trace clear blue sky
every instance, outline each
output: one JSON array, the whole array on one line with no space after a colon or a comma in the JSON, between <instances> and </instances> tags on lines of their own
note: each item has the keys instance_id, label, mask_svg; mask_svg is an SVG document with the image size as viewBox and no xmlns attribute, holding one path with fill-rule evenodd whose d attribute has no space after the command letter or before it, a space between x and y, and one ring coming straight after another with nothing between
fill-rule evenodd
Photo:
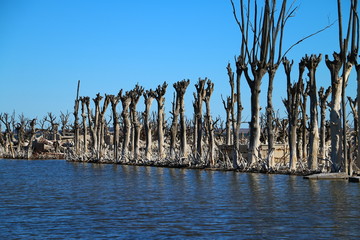
<instances>
[{"instance_id":1,"label":"clear blue sky","mask_svg":"<svg viewBox=\"0 0 360 240\"><path fill-rule=\"evenodd\" d=\"M170 112L174 82L184 79L190 79L191 83L186 94L186 112L191 117L194 85L199 77L207 77L215 83L215 89L212 100L212 110L214 117L225 114L221 101L221 95L228 96L230 89L225 65L230 62L234 70L234 56L239 52L240 34L233 18L230 0L178 0L98 1L64 0L60 1L38 0L0 0L0 81L1 85L0 104L0 112L12 113L15 109L16 114L24 113L27 118L41 118L49 112L59 115L62 110L72 112L76 92L77 80L81 80L80 95L94 97L96 93L117 94L120 89L131 90L137 82L146 89L155 88L166 80L169 84L166 99L166 112ZM303 37L317 31L337 19L336 0L298 0L297 4L299 8L294 18L289 20L285 34L284 45L285 49ZM338 49L337 23L333 27L296 46L287 56L295 61L293 78L297 78L297 63L306 54L331 54ZM276 76L274 94L274 105L284 117L285 113L281 99L286 96L286 88L285 76L281 67ZM323 58L317 72L318 87L330 85L330 75ZM249 89L244 79L242 83L242 99L244 107L244 120L249 120L250 104ZM356 84L354 70L347 94L355 98ZM261 105L265 109L267 76L264 76ZM139 103L138 110L143 111L143 105ZM344 11L349 6L344 3ZM156 108L155 101L152 109Z\"/></svg>"}]
</instances>

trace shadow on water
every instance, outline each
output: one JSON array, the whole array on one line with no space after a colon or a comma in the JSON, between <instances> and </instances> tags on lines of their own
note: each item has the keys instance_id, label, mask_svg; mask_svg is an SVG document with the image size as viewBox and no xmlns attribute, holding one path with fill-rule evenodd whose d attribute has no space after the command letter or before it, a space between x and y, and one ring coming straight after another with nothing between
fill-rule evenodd
<instances>
[{"instance_id":1,"label":"shadow on water","mask_svg":"<svg viewBox=\"0 0 360 240\"><path fill-rule=\"evenodd\" d=\"M259 174L166 168L128 166L120 165L105 165L59 161L0 160L0 239L25 238L79 238L92 239L97 238L166 239L173 238L180 239L188 237L214 239L271 239L275 238L292 239L356 239L360 229L357 219L360 208L357 203L360 193L358 185L342 181L309 181L297 176Z\"/></svg>"}]
</instances>

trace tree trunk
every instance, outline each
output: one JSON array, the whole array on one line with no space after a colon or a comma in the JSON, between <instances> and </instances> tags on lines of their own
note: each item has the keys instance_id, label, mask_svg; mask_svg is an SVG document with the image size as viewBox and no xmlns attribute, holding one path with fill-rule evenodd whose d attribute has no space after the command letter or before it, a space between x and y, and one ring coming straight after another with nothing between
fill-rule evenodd
<instances>
[{"instance_id":1,"label":"tree trunk","mask_svg":"<svg viewBox=\"0 0 360 240\"><path fill-rule=\"evenodd\" d=\"M331 92L331 87L329 87L324 94L324 89L325 88L321 87L318 92L320 104L319 103L320 107L320 157L324 164L325 164L326 154L327 149L326 148L326 113L327 103L327 99Z\"/></svg>"},{"instance_id":2,"label":"tree trunk","mask_svg":"<svg viewBox=\"0 0 360 240\"><path fill-rule=\"evenodd\" d=\"M131 101L130 93L128 92L126 92L123 96L122 93L120 97L122 104L122 111L121 115L123 119L124 128L123 131L124 137L122 149L122 158L126 163L128 160L128 146L129 148L131 126L130 117L129 108Z\"/></svg>"},{"instance_id":3,"label":"tree trunk","mask_svg":"<svg viewBox=\"0 0 360 240\"><path fill-rule=\"evenodd\" d=\"M196 106L197 111L195 114L196 118L197 132L197 144L196 155L198 159L198 160L202 159L202 146L203 130L202 111L202 104L204 100L205 96L205 84L208 78L202 79L199 78L198 82L195 86L197 91L196 99L197 108Z\"/></svg>"},{"instance_id":4,"label":"tree trunk","mask_svg":"<svg viewBox=\"0 0 360 240\"><path fill-rule=\"evenodd\" d=\"M183 80L179 82L178 82L175 88L179 97L179 102L180 108L179 106L180 122L180 156L184 158L188 157L187 156L187 139L186 126L185 111L184 96L187 88L190 82L190 80Z\"/></svg>"},{"instance_id":5,"label":"tree trunk","mask_svg":"<svg viewBox=\"0 0 360 240\"><path fill-rule=\"evenodd\" d=\"M318 111L317 109L318 105L316 85L316 80L315 75L317 66L321 60L321 54L318 56L312 55L309 57L305 55L305 65L309 72L309 79L310 89L309 93L310 99L310 120L309 143L309 149L308 166L310 170L315 171L317 170L318 166L319 139L318 115Z\"/></svg>"},{"instance_id":6,"label":"tree trunk","mask_svg":"<svg viewBox=\"0 0 360 240\"><path fill-rule=\"evenodd\" d=\"M273 169L275 163L274 160L274 154L271 154L275 151L274 144L274 140L275 142L274 136L273 121L274 123L273 115L274 113L272 100L273 86L273 82L278 65L276 64L275 64L268 67L268 72L269 80L268 84L267 101L267 106L266 110L267 118L267 124L268 144L268 160L267 165L269 169Z\"/></svg>"},{"instance_id":7,"label":"tree trunk","mask_svg":"<svg viewBox=\"0 0 360 240\"><path fill-rule=\"evenodd\" d=\"M80 99L82 108L82 112L81 117L82 115L83 132L83 149L82 154L85 155L87 154L87 148L88 150L87 143L87 133L86 116L86 101L89 101L89 99L85 97L81 97Z\"/></svg>"},{"instance_id":8,"label":"tree trunk","mask_svg":"<svg viewBox=\"0 0 360 240\"><path fill-rule=\"evenodd\" d=\"M212 83L209 79L207 82L207 87L205 91L205 97L204 99L206 107L206 116L205 116L207 128L208 140L208 160L210 164L210 166L215 166L215 148L214 133L213 124L211 116L210 105L210 99L212 94L214 90L214 83Z\"/></svg>"},{"instance_id":9,"label":"tree trunk","mask_svg":"<svg viewBox=\"0 0 360 240\"><path fill-rule=\"evenodd\" d=\"M30 134L29 143L27 151L27 159L31 159L33 151L33 143L36 133L35 124L36 126L36 119L33 119L30 123L30 129L31 127Z\"/></svg>"},{"instance_id":10,"label":"tree trunk","mask_svg":"<svg viewBox=\"0 0 360 240\"><path fill-rule=\"evenodd\" d=\"M172 117L172 122L170 130L170 157L171 159L175 159L176 155L175 148L176 150L176 143L178 128L178 117L180 108L179 103L179 98L174 92L174 97L172 107L172 113L171 111ZM175 83L174 86L175 88Z\"/></svg>"},{"instance_id":11,"label":"tree trunk","mask_svg":"<svg viewBox=\"0 0 360 240\"><path fill-rule=\"evenodd\" d=\"M138 86L137 84L134 89L130 92L131 100L130 108L131 112L132 121L133 127L132 136L132 141L133 141L131 150L133 150L135 160L138 160L139 154L140 137L141 127L138 117L136 109L138 102L144 91L143 87Z\"/></svg>"},{"instance_id":12,"label":"tree trunk","mask_svg":"<svg viewBox=\"0 0 360 240\"><path fill-rule=\"evenodd\" d=\"M289 167L291 171L296 171L297 161L298 161L297 148L297 130L298 116L300 100L300 93L302 90L303 83L302 82L302 76L303 70L299 76L298 82L292 85L291 80L291 69L293 64L293 60L291 63L285 58L283 62L284 67L287 78L287 100L283 101L287 110L288 114L289 124L288 132L289 146L290 156Z\"/></svg>"},{"instance_id":13,"label":"tree trunk","mask_svg":"<svg viewBox=\"0 0 360 240\"><path fill-rule=\"evenodd\" d=\"M145 112L143 113L144 121L144 128L146 137L146 141L145 156L147 160L150 160L152 155L152 132L149 121L150 111L153 99L155 98L155 92L151 89L143 93L145 106Z\"/></svg>"},{"instance_id":14,"label":"tree trunk","mask_svg":"<svg viewBox=\"0 0 360 240\"><path fill-rule=\"evenodd\" d=\"M121 89L119 93L117 96L111 95L109 96L110 98L112 113L113 126L114 132L113 139L113 143L114 157L115 163L118 163L119 159L119 152L118 154L119 148L119 128L120 130L119 123L119 119L117 111L117 105L119 102L122 91Z\"/></svg>"},{"instance_id":15,"label":"tree trunk","mask_svg":"<svg viewBox=\"0 0 360 240\"><path fill-rule=\"evenodd\" d=\"M164 82L162 86L159 85L155 91L156 96L154 97L157 101L158 105L158 155L159 159L161 159L165 158L164 145L164 116L165 118L164 110L164 106L165 100L164 96L166 91L167 86L168 86L166 82Z\"/></svg>"}]
</instances>

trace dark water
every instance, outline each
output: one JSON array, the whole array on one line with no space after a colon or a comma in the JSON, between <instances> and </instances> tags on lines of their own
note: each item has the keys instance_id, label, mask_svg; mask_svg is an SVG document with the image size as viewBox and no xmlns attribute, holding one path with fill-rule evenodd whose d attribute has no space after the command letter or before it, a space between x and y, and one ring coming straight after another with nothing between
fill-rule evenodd
<instances>
[{"instance_id":1,"label":"dark water","mask_svg":"<svg viewBox=\"0 0 360 240\"><path fill-rule=\"evenodd\" d=\"M343 181L310 181L294 176L251 174L178 169L73 163L57 160L33 161L0 159L0 239L69 239L73 238L90 239L180 239L188 238L197 239L358 239L360 234L360 184Z\"/></svg>"}]
</instances>

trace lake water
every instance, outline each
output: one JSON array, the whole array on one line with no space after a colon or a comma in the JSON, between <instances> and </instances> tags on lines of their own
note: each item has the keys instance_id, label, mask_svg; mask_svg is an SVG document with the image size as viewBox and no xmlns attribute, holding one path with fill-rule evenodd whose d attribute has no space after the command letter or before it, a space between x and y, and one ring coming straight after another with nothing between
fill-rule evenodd
<instances>
[{"instance_id":1,"label":"lake water","mask_svg":"<svg viewBox=\"0 0 360 240\"><path fill-rule=\"evenodd\" d=\"M358 239L360 234L360 184L343 181L311 181L295 176L254 174L227 172L114 165L104 165L67 162L63 160L8 160L0 159L0 239L122 239L182 239L186 238L197 239Z\"/></svg>"}]
</instances>

